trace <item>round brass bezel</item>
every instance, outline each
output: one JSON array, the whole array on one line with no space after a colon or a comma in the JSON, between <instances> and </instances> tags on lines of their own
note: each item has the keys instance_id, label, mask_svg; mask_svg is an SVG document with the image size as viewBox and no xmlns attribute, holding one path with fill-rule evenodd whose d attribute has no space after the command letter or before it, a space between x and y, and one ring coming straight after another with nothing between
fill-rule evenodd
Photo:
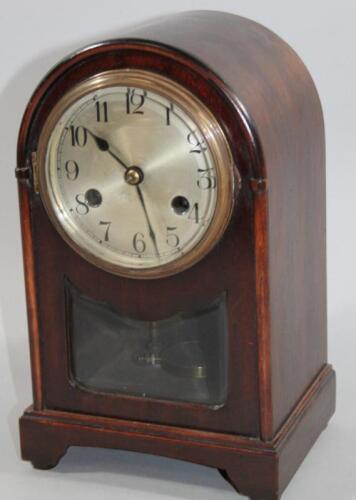
<instances>
[{"instance_id":1,"label":"round brass bezel","mask_svg":"<svg viewBox=\"0 0 356 500\"><path fill-rule=\"evenodd\" d=\"M76 85L58 101L49 115L40 134L37 153L39 192L48 216L56 229L70 247L85 259L96 266L110 273L131 278L157 278L166 277L180 272L192 266L204 257L215 245L221 238L229 222L240 181L238 170L234 167L232 153L222 129L214 116L206 106L195 96L176 82L153 72L128 68L124 69L106 71L93 76ZM141 88L147 91L153 91L161 95L177 105L191 118L200 130L211 153L216 168L217 184L217 202L212 220L204 235L188 253L174 260L159 266L142 269L125 267L108 261L89 251L71 238L57 216L54 198L49 188L47 165L47 150L51 135L57 123L68 108L79 99L96 90L114 86L124 86Z\"/></svg>"}]
</instances>

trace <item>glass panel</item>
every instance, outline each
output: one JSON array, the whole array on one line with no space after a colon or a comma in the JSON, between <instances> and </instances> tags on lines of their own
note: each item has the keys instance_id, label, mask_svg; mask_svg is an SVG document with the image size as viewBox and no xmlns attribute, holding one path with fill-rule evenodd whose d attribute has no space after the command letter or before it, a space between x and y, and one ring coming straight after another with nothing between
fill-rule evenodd
<instances>
[{"instance_id":1,"label":"glass panel","mask_svg":"<svg viewBox=\"0 0 356 500\"><path fill-rule=\"evenodd\" d=\"M199 403L211 405L221 405L226 401L227 387L227 323L225 294L205 308L194 313L179 313L169 318L158 321L141 321L121 316L109 305L93 301L76 290L72 286L68 286L69 333L71 348L72 375L78 384L89 390L124 394L152 398Z\"/></svg>"}]
</instances>

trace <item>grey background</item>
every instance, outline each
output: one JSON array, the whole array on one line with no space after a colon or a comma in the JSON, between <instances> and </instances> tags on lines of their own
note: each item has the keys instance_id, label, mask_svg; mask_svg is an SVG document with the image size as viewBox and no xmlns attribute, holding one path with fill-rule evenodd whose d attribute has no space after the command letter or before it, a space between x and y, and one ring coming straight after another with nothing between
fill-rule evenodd
<instances>
[{"instance_id":1,"label":"grey background","mask_svg":"<svg viewBox=\"0 0 356 500\"><path fill-rule=\"evenodd\" d=\"M213 500L238 498L231 488L214 470L166 459L119 451L71 449L56 469L48 472L33 471L29 464L20 461L17 418L31 401L31 391L19 221L16 186L14 178L16 136L24 108L35 86L49 68L69 52L90 42L119 35L120 29L154 16L171 12L194 9L225 10L251 18L266 25L290 43L303 59L313 75L321 97L325 115L327 142L329 356L338 371L338 409L336 415L307 458L285 493L285 500L335 499L356 500L356 371L355 364L356 342L355 328L356 320L355 210L356 168L354 153L355 134L356 44L356 2L352 0L331 1L327 0L300 1L272 0L266 2L254 0L158 1L60 0L62 2L6 0L1 3L0 32L1 69L0 78L0 184L1 188L0 231L1 236L0 283L0 497L6 499L35 498L39 500L64 498L91 499L195 499Z\"/></svg>"}]
</instances>

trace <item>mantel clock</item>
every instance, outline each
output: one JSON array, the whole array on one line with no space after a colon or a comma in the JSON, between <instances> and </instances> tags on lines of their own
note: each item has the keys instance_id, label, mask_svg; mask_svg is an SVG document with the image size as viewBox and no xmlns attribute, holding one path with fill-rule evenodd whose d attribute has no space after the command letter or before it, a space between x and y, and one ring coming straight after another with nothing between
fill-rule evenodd
<instances>
[{"instance_id":1,"label":"mantel clock","mask_svg":"<svg viewBox=\"0 0 356 500\"><path fill-rule=\"evenodd\" d=\"M286 43L261 25L237 16L218 12L196 11L159 18L110 41L89 46L60 62L39 84L26 109L19 135L17 163L33 381L33 404L20 419L22 456L40 470L54 467L70 446L109 447L151 453L216 467L240 492L254 499L277 499L334 411L335 377L326 354L325 191L325 152L323 119L317 91L303 63Z\"/></svg>"}]
</instances>

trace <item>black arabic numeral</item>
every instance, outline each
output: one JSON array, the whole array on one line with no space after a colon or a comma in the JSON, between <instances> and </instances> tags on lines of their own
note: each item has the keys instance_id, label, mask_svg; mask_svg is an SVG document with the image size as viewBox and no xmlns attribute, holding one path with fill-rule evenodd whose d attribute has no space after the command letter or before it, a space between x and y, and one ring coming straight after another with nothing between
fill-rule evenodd
<instances>
[{"instance_id":1,"label":"black arabic numeral","mask_svg":"<svg viewBox=\"0 0 356 500\"><path fill-rule=\"evenodd\" d=\"M133 246L135 250L138 254L141 254L145 252L146 248L146 244L144 240L144 234L139 232L135 234L133 238Z\"/></svg>"},{"instance_id":2,"label":"black arabic numeral","mask_svg":"<svg viewBox=\"0 0 356 500\"><path fill-rule=\"evenodd\" d=\"M72 125L70 127L71 138L71 142L72 146L76 146L83 147L86 145L87 141L87 131L84 127L80 126L76 127Z\"/></svg>"},{"instance_id":3,"label":"black arabic numeral","mask_svg":"<svg viewBox=\"0 0 356 500\"><path fill-rule=\"evenodd\" d=\"M145 102L145 97L146 99L147 91L143 91L142 95L137 93L137 89L132 89L128 88L127 90L126 99L126 110L127 114L144 114L144 111L142 110L141 109Z\"/></svg>"},{"instance_id":4,"label":"black arabic numeral","mask_svg":"<svg viewBox=\"0 0 356 500\"><path fill-rule=\"evenodd\" d=\"M193 220L197 225L199 222L199 207L198 203L195 203L192 208L188 215L188 219Z\"/></svg>"},{"instance_id":5,"label":"black arabic numeral","mask_svg":"<svg viewBox=\"0 0 356 500\"><path fill-rule=\"evenodd\" d=\"M88 214L89 210L89 208L85 198L84 194L77 194L75 197L76 202L77 200L76 212L80 215L84 215Z\"/></svg>"},{"instance_id":6,"label":"black arabic numeral","mask_svg":"<svg viewBox=\"0 0 356 500\"><path fill-rule=\"evenodd\" d=\"M169 126L171 125L171 114L173 111L173 103L171 103L169 107L166 107L166 125Z\"/></svg>"},{"instance_id":7,"label":"black arabic numeral","mask_svg":"<svg viewBox=\"0 0 356 500\"><path fill-rule=\"evenodd\" d=\"M72 160L68 160L65 164L65 168L66 174L67 179L71 181L75 181L78 177L79 173L79 168L78 163Z\"/></svg>"},{"instance_id":8,"label":"black arabic numeral","mask_svg":"<svg viewBox=\"0 0 356 500\"><path fill-rule=\"evenodd\" d=\"M96 116L97 122L108 122L108 104L106 101L102 102L96 101L95 105L96 109Z\"/></svg>"},{"instance_id":9,"label":"black arabic numeral","mask_svg":"<svg viewBox=\"0 0 356 500\"><path fill-rule=\"evenodd\" d=\"M176 227L167 227L166 230L167 231L166 236L166 241L167 245L173 248L175 248L179 246L180 240L178 235L172 232L173 231L174 231L178 228Z\"/></svg>"},{"instance_id":10,"label":"black arabic numeral","mask_svg":"<svg viewBox=\"0 0 356 500\"><path fill-rule=\"evenodd\" d=\"M191 131L187 136L187 140L192 147L194 148L190 149L190 153L197 153L199 154L205 151L206 151L207 147L205 143L204 139L199 139L194 131Z\"/></svg>"},{"instance_id":11,"label":"black arabic numeral","mask_svg":"<svg viewBox=\"0 0 356 500\"><path fill-rule=\"evenodd\" d=\"M111 222L105 221L101 221L100 220L99 225L107 226L105 231L105 235L104 239L105 241L109 241L109 232L111 224Z\"/></svg>"},{"instance_id":12,"label":"black arabic numeral","mask_svg":"<svg viewBox=\"0 0 356 500\"><path fill-rule=\"evenodd\" d=\"M216 187L216 177L210 172L213 171L213 168L208 168L206 169L198 169L198 171L200 175L199 179L197 180L197 184L199 188L204 190L211 189L215 189Z\"/></svg>"}]
</instances>

